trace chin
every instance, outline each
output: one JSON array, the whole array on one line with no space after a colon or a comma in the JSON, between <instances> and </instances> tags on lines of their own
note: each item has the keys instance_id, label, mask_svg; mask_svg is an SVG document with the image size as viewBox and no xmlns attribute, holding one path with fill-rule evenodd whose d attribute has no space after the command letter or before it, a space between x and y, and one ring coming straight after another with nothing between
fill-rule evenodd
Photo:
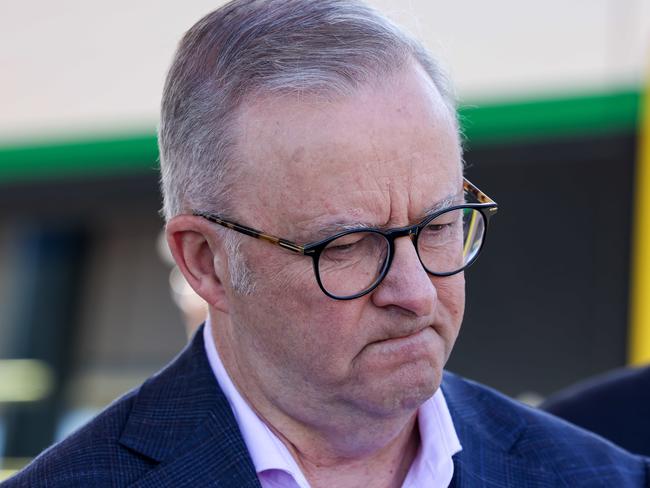
<instances>
[{"instance_id":1,"label":"chin","mask_svg":"<svg viewBox=\"0 0 650 488\"><path fill-rule=\"evenodd\" d=\"M416 409L433 396L439 387L440 383L439 379L440 375L435 375L434 379L430 377L425 380L409 385L409 388L403 391L401 397L401 406L403 409L410 410Z\"/></svg>"},{"instance_id":2,"label":"chin","mask_svg":"<svg viewBox=\"0 0 650 488\"><path fill-rule=\"evenodd\" d=\"M430 367L424 368L420 367L416 370L407 368L388 377L378 381L377 388L374 392L375 401L372 410L381 415L391 416L409 414L416 410L425 402L434 395L440 386L441 376L441 371Z\"/></svg>"}]
</instances>

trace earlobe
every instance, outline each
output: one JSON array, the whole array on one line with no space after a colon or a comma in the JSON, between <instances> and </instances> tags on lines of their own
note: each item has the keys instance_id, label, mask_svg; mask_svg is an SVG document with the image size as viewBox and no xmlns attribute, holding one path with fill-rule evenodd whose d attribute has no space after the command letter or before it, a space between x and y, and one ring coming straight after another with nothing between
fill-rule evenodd
<instances>
[{"instance_id":1,"label":"earlobe","mask_svg":"<svg viewBox=\"0 0 650 488\"><path fill-rule=\"evenodd\" d=\"M167 223L166 230L167 241L177 266L193 290L211 306L220 311L227 313L228 309L227 297L223 285L226 269L221 243L217 234L210 228L210 224L197 217L188 215L182 215L173 218Z\"/></svg>"}]
</instances>

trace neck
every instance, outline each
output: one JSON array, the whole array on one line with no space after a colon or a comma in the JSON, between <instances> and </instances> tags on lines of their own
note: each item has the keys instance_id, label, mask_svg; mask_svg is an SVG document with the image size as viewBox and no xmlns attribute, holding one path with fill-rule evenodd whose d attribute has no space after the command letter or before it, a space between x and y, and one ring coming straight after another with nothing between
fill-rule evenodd
<instances>
[{"instance_id":1,"label":"neck","mask_svg":"<svg viewBox=\"0 0 650 488\"><path fill-rule=\"evenodd\" d=\"M347 449L345 453L337 453L332 448L332 443L318 439L300 438L301 444L297 444L279 432L277 433L298 463L312 487L350 487L367 486L389 488L401 486L417 453L419 442L419 432L416 422L416 416L413 415L396 437L383 445L379 442L374 450L359 452L356 456Z\"/></svg>"},{"instance_id":2,"label":"neck","mask_svg":"<svg viewBox=\"0 0 650 488\"><path fill-rule=\"evenodd\" d=\"M269 427L283 443L296 461L312 488L335 486L339 488L367 486L382 488L396 488L401 486L417 453L420 441L419 430L417 426L417 413L412 413L408 418L378 419L371 419L367 417L362 421L349 422L346 418L328 425L321 422L314 424L297 421L286 414L259 402L255 404L248 402ZM335 419L323 410L322 415Z\"/></svg>"},{"instance_id":3,"label":"neck","mask_svg":"<svg viewBox=\"0 0 650 488\"><path fill-rule=\"evenodd\" d=\"M212 335L223 364L237 389L251 407L288 449L312 487L344 487L370 486L384 488L400 487L416 455L420 442L416 411L405 412L391 417L377 416L364 412L342 411L330 408L323 402L306 414L302 411L300 416L282 409L263 394L249 375L240 374L248 369L240 364L228 344L228 338L217 332L217 327L212 327ZM302 408L311 403L305 396L296 395ZM224 319L218 318L219 330L223 331Z\"/></svg>"}]
</instances>

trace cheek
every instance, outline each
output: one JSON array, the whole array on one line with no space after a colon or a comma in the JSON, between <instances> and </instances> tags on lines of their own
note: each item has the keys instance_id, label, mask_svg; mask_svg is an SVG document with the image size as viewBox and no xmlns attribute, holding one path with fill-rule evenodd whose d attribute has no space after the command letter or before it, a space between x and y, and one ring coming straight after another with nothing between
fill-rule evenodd
<instances>
[{"instance_id":1,"label":"cheek","mask_svg":"<svg viewBox=\"0 0 650 488\"><path fill-rule=\"evenodd\" d=\"M255 317L249 318L263 325L257 332L273 352L274 360L284 364L287 369L298 375L335 383L347 374L353 358L364 344L359 324L362 313L363 300L343 302L331 299L320 290L315 278L311 259L298 256L272 260L272 256L265 256L264 266L255 267L256 292L250 298L250 306L256 310Z\"/></svg>"},{"instance_id":2,"label":"cheek","mask_svg":"<svg viewBox=\"0 0 650 488\"><path fill-rule=\"evenodd\" d=\"M462 272L452 276L435 279L434 283L441 306L445 310L452 316L461 318L464 312L465 300L465 284L464 273Z\"/></svg>"},{"instance_id":3,"label":"cheek","mask_svg":"<svg viewBox=\"0 0 650 488\"><path fill-rule=\"evenodd\" d=\"M459 274L447 277L436 278L433 282L436 289L438 298L437 317L437 321L441 326L441 333L448 344L449 352L456 339L463 319L465 303L465 285L464 272Z\"/></svg>"}]
</instances>

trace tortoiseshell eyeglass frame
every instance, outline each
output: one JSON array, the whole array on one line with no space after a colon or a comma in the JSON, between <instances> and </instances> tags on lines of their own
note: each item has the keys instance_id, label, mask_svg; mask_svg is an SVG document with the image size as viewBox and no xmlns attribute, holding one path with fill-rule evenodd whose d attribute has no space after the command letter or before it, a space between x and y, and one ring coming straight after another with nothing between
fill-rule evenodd
<instances>
[{"instance_id":1,"label":"tortoiseshell eyeglass frame","mask_svg":"<svg viewBox=\"0 0 650 488\"><path fill-rule=\"evenodd\" d=\"M367 228L349 229L317 241L304 244L298 244L292 241L274 236L252 228L222 218L214 214L197 210L192 211L193 215L207 219L211 222L255 238L277 245L295 253L311 256L318 285L327 296L339 300L348 300L358 298L369 293L379 285L388 272L394 253L394 239L405 236L410 236L416 245L418 235L421 229L434 219L446 212L463 208L477 209L484 219L485 229L483 238L477 253L462 267L449 273L439 273L433 272L423 266L427 273L436 276L448 276L456 274L470 266L476 260L484 245L490 218L497 212L498 204L468 180L463 177L463 187L465 191L475 198L478 203L465 203L443 208L429 215L422 221L414 225L391 229ZM359 232L374 232L382 235L389 242L389 250L378 278L367 288L358 293L347 296L339 296L332 294L326 290L321 281L318 263L321 253L331 241L346 235Z\"/></svg>"}]
</instances>

